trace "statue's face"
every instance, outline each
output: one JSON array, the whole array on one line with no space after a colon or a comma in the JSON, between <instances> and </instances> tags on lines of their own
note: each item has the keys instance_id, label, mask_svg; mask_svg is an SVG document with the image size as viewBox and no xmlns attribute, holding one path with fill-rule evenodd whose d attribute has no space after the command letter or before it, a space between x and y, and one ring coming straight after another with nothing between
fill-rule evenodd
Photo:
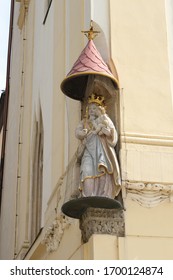
<instances>
[{"instance_id":1,"label":"statue's face","mask_svg":"<svg viewBox=\"0 0 173 280\"><path fill-rule=\"evenodd\" d=\"M88 112L90 117L95 117L95 118L99 116L100 114L100 110L97 104L93 103L89 105L89 107Z\"/></svg>"}]
</instances>

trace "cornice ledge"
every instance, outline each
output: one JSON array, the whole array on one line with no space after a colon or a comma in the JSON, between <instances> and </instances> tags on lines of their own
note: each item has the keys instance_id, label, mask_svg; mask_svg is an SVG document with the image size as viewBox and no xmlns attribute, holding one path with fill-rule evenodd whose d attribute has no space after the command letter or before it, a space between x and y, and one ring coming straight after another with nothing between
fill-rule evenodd
<instances>
[{"instance_id":1,"label":"cornice ledge","mask_svg":"<svg viewBox=\"0 0 173 280\"><path fill-rule=\"evenodd\" d=\"M172 147L173 145L173 136L157 135L142 134L132 133L122 133L120 136L122 142L125 143L142 144L150 145L165 146Z\"/></svg>"},{"instance_id":2,"label":"cornice ledge","mask_svg":"<svg viewBox=\"0 0 173 280\"><path fill-rule=\"evenodd\" d=\"M124 189L125 187L126 192L126 196L136 202L141 206L149 208L154 207L166 201L169 202L173 202L173 184L150 183L144 182L134 182L124 181L123 184Z\"/></svg>"}]
</instances>

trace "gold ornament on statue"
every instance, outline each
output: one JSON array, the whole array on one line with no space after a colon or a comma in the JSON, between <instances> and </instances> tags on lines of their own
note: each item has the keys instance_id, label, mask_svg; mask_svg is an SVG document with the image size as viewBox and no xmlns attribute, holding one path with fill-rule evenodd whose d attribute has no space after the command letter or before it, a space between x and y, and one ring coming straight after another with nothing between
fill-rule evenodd
<instances>
[{"instance_id":1,"label":"gold ornament on statue","mask_svg":"<svg viewBox=\"0 0 173 280\"><path fill-rule=\"evenodd\" d=\"M100 95L95 95L97 94L92 93L92 95L88 97L88 104L95 103L99 105L100 106L104 107L105 109L105 100L104 96Z\"/></svg>"}]
</instances>

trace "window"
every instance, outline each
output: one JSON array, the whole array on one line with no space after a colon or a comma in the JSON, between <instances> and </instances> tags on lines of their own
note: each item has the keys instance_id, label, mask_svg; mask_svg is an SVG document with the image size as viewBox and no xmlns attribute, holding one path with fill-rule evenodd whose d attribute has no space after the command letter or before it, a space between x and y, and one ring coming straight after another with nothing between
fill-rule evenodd
<instances>
[{"instance_id":1,"label":"window","mask_svg":"<svg viewBox=\"0 0 173 280\"><path fill-rule=\"evenodd\" d=\"M34 145L32 163L32 176L31 197L31 244L33 243L39 233L41 228L42 208L42 199L43 177L43 143L44 139L43 126L41 111L40 113L40 119L39 121L35 121L34 134Z\"/></svg>"}]
</instances>

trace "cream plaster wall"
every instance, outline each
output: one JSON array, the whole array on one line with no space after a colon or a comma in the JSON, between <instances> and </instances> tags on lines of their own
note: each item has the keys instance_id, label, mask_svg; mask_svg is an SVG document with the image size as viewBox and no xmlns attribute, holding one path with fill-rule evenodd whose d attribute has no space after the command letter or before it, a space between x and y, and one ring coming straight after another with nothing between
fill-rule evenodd
<instances>
[{"instance_id":1,"label":"cream plaster wall","mask_svg":"<svg viewBox=\"0 0 173 280\"><path fill-rule=\"evenodd\" d=\"M159 237L169 238L172 239L173 237L173 223L172 218L173 204L168 202L152 208L148 208L142 207L136 203L131 200L127 197L125 207L126 207L125 216L125 224L126 230L125 228L126 235L130 236L134 236Z\"/></svg>"},{"instance_id":2,"label":"cream plaster wall","mask_svg":"<svg viewBox=\"0 0 173 280\"><path fill-rule=\"evenodd\" d=\"M104 235L94 234L84 246L84 259L89 260L115 260L119 259L118 252L118 239L116 236L106 235L107 234Z\"/></svg>"},{"instance_id":3,"label":"cream plaster wall","mask_svg":"<svg viewBox=\"0 0 173 280\"><path fill-rule=\"evenodd\" d=\"M148 144L140 143L142 144L130 143L123 143L120 154L121 161L122 177L123 180L137 181L142 182L150 182L172 184L173 180L173 171L172 173L173 165L173 148L172 143L168 143L167 146L155 145L147 143ZM144 137L143 141L147 140Z\"/></svg>"},{"instance_id":4,"label":"cream plaster wall","mask_svg":"<svg viewBox=\"0 0 173 280\"><path fill-rule=\"evenodd\" d=\"M167 28L168 48L169 63L170 71L170 80L171 84L172 100L172 104L173 102L173 51L172 53L173 45L173 33L172 29L173 23L173 2L170 0L165 0L165 10L166 14Z\"/></svg>"},{"instance_id":5,"label":"cream plaster wall","mask_svg":"<svg viewBox=\"0 0 173 280\"><path fill-rule=\"evenodd\" d=\"M122 131L125 132L141 133L149 135L173 135L173 120L170 83L169 67L167 47L167 36L165 12L165 4L163 0L158 0L156 5L156 0L151 0L149 4L144 0L136 0L132 1L124 0L110 0L111 22L111 43L112 57L117 68L120 80L120 85L123 90L121 94L122 108L121 107L122 117Z\"/></svg>"},{"instance_id":6,"label":"cream plaster wall","mask_svg":"<svg viewBox=\"0 0 173 280\"><path fill-rule=\"evenodd\" d=\"M171 238L156 237L134 236L130 236L128 237L119 239L119 259L122 260L172 260L173 258L173 252L171 249L173 245L173 239Z\"/></svg>"}]
</instances>

